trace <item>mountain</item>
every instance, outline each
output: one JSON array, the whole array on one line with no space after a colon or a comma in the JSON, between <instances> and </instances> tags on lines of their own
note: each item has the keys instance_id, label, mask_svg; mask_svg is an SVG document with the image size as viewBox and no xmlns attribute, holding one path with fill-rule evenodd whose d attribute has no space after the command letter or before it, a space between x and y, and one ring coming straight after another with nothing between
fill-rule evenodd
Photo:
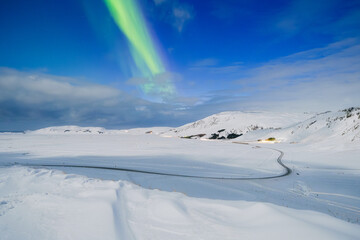
<instances>
[{"instance_id":1,"label":"mountain","mask_svg":"<svg viewBox=\"0 0 360 240\"><path fill-rule=\"evenodd\" d=\"M302 142L336 141L347 142L353 142L360 141L360 108L353 107L335 112L330 111L313 115L309 114L280 114L264 112L253 112L249 113L243 112L225 112L213 115L195 122L173 129L164 134L188 138L227 139L236 139L242 141L272 140L276 141L293 143Z\"/></svg>"},{"instance_id":2,"label":"mountain","mask_svg":"<svg viewBox=\"0 0 360 240\"><path fill-rule=\"evenodd\" d=\"M301 114L279 113L263 112L224 112L212 115L203 119L175 128L159 127L130 129L126 130L109 130L99 127L62 126L45 128L34 131L26 131L26 133L39 134L128 134L136 135L151 134L176 137L189 138L214 139L235 139L238 141L257 141L299 143L307 143L326 142L339 144L344 143L360 142L360 108L353 107L335 112L330 111L316 114L303 113Z\"/></svg>"},{"instance_id":3,"label":"mountain","mask_svg":"<svg viewBox=\"0 0 360 240\"><path fill-rule=\"evenodd\" d=\"M236 111L232 112L224 112L216 114L210 116L192 123L187 124L177 128L171 129L165 135L185 137L196 137L200 135L203 138L213 138L218 134L217 138L227 138L230 134L234 135L244 135L252 131L259 130L270 130L286 127L300 122L310 117L308 113L298 114L282 113L260 112L245 112Z\"/></svg>"},{"instance_id":4,"label":"mountain","mask_svg":"<svg viewBox=\"0 0 360 240\"><path fill-rule=\"evenodd\" d=\"M310 118L295 125L265 133L258 132L258 133L253 132L246 137L248 140L255 137L259 139L267 139L271 137L278 139L279 141L297 143L297 142L308 143L322 142L343 143L360 142L360 108L349 108L335 112L327 111L329 112L320 113Z\"/></svg>"},{"instance_id":5,"label":"mountain","mask_svg":"<svg viewBox=\"0 0 360 240\"><path fill-rule=\"evenodd\" d=\"M39 134L55 134L53 135L60 134L93 134L97 135L102 134L131 134L135 135L148 134L159 134L169 130L171 128L167 127L161 127L141 128L137 128L125 130L111 130L100 127L83 127L71 125L69 126L56 126L44 128L33 131L27 131L24 133Z\"/></svg>"},{"instance_id":6,"label":"mountain","mask_svg":"<svg viewBox=\"0 0 360 240\"><path fill-rule=\"evenodd\" d=\"M80 134L103 134L107 130L101 127L89 127L69 126L55 126L53 127L49 127L40 129L33 131L26 131L26 133L41 134L75 134L73 133Z\"/></svg>"}]
</instances>

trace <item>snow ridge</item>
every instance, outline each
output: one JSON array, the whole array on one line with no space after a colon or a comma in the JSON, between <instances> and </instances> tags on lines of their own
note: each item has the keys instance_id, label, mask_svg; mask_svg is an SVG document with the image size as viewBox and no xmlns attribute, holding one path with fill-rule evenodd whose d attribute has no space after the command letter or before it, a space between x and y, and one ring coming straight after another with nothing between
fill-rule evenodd
<instances>
[{"instance_id":1,"label":"snow ridge","mask_svg":"<svg viewBox=\"0 0 360 240\"><path fill-rule=\"evenodd\" d=\"M274 129L284 127L295 124L309 117L308 114L273 113L267 112L245 112L235 111L233 112L224 112L216 114L210 116L192 123L170 130L167 134L175 136L179 136L183 137L192 135L205 134L202 138L210 138L214 134L219 134L219 136L226 136L230 134L243 134L260 129Z\"/></svg>"},{"instance_id":2,"label":"snow ridge","mask_svg":"<svg viewBox=\"0 0 360 240\"><path fill-rule=\"evenodd\" d=\"M41 134L89 134L100 134L109 133L109 130L107 130L101 127L82 127L70 125L71 126L57 126L39 129L34 131L26 131L26 133Z\"/></svg>"},{"instance_id":3,"label":"snow ridge","mask_svg":"<svg viewBox=\"0 0 360 240\"><path fill-rule=\"evenodd\" d=\"M145 134L157 134L162 133L169 130L171 128L167 127L163 127L141 128L137 128L125 130L112 130L106 129L102 127L83 127L72 125L68 125L70 126L56 126L44 128L32 131L25 131L26 134L41 134L45 135L70 134L86 134L84 135L93 134L97 135L102 134L114 134L112 135L119 134L130 134L134 135Z\"/></svg>"},{"instance_id":4,"label":"snow ridge","mask_svg":"<svg viewBox=\"0 0 360 240\"><path fill-rule=\"evenodd\" d=\"M251 113L241 112L225 112L213 115L195 122L170 130L165 134L170 135L188 138L227 139L238 138L236 140L253 141L272 138L284 142L316 142L323 141L327 139L338 140L332 142L353 142L360 141L360 108L353 107L335 112L329 111L313 115L305 114L281 114L262 112Z\"/></svg>"}]
</instances>

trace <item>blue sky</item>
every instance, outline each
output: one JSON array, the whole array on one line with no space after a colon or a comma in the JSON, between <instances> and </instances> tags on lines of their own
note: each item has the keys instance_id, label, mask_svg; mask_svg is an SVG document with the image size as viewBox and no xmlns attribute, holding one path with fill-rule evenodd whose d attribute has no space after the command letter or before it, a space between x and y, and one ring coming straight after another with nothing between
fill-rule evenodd
<instances>
[{"instance_id":1,"label":"blue sky","mask_svg":"<svg viewBox=\"0 0 360 240\"><path fill-rule=\"evenodd\" d=\"M52 1L39 0L29 1L13 0L2 4L0 17L0 130L21 130L62 124L96 125L114 128L161 125L176 126L222 111L240 110L245 111L312 111L337 110L341 108L360 105L360 1L321 0L317 1L301 0L277 1L224 0L220 1L150 0L137 0L157 50L165 65L166 73L154 80L158 86L170 81L177 88L174 96L150 95L143 92L139 86L141 81L132 73L131 55L128 42L113 20L104 2L100 0L86 1L74 0Z\"/></svg>"}]
</instances>

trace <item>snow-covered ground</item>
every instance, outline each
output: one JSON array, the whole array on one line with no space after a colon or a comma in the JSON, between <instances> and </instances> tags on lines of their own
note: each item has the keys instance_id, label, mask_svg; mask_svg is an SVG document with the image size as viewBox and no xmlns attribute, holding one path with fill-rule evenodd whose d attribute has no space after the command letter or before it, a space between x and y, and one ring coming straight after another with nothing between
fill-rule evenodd
<instances>
[{"instance_id":1,"label":"snow-covered ground","mask_svg":"<svg viewBox=\"0 0 360 240\"><path fill-rule=\"evenodd\" d=\"M231 144L219 141L200 141L176 138L167 138L152 134L128 134L104 135L64 134L60 135L47 134L30 133L26 134L1 134L0 141L4 144L0 144L0 152L6 153L10 160L6 161L7 157L3 156L2 160L3 164L16 162L21 163L33 163L42 164L58 163L92 165L114 167L127 167L149 171L157 171L219 177L224 176L244 177L249 176L272 176L280 173L284 170L277 164L276 160L278 153L268 149L254 149L248 146Z\"/></svg>"},{"instance_id":2,"label":"snow-covered ground","mask_svg":"<svg viewBox=\"0 0 360 240\"><path fill-rule=\"evenodd\" d=\"M360 177L359 110L354 110L320 114L313 116L299 114L290 119L286 114L271 118L272 114L230 112L217 115L222 117L210 126L206 119L176 129L164 128L153 128L122 130L108 130L101 128L82 128L74 126L55 127L21 133L0 133L0 239L280 239L284 238L295 239L358 239L360 235ZM63 167L28 167L23 165L50 165L80 165L130 169L142 171L203 177L195 178L146 174L142 173L91 168ZM292 169L292 174L286 177L269 179L253 179L281 175L286 170L277 163L279 153L271 148L285 152L282 162ZM230 140L209 140L213 133L224 129L220 134L243 133L240 137ZM271 144L256 141L271 137L279 139L281 143ZM181 137L206 133L201 139L185 139ZM249 180L228 180L209 179L205 177L226 178L249 178ZM251 144L233 144L246 142Z\"/></svg>"},{"instance_id":3,"label":"snow-covered ground","mask_svg":"<svg viewBox=\"0 0 360 240\"><path fill-rule=\"evenodd\" d=\"M69 174L65 174L59 171L18 167L0 168L0 225L1 239L89 239L230 239L280 239L284 238L299 239L356 239L360 234L360 227L315 211L301 211L260 202L230 201L193 198L180 193L145 189L125 181L105 181Z\"/></svg>"}]
</instances>

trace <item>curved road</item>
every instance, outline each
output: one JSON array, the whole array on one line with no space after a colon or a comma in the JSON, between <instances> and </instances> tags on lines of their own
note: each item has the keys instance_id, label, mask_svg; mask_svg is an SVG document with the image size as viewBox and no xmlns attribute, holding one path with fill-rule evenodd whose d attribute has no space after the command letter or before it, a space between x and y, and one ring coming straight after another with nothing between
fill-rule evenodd
<instances>
[{"instance_id":1,"label":"curved road","mask_svg":"<svg viewBox=\"0 0 360 240\"><path fill-rule=\"evenodd\" d=\"M79 165L75 165L53 164L12 164L17 165L33 167L55 167L76 168L99 169L106 170L123 171L128 172L148 174L156 175L169 176L179 177L194 178L203 179L226 180L250 180L269 179L278 178L286 176L291 174L292 170L288 167L281 161L285 153L277 149L257 146L256 147L260 148L264 148L279 152L280 154L277 159L278 164L284 168L285 172L281 174L272 176L260 177L216 177L198 176L194 175L176 174L166 173L151 171L139 170L126 168L110 167L93 166ZM238 144L245 144L240 142L232 142Z\"/></svg>"}]
</instances>

